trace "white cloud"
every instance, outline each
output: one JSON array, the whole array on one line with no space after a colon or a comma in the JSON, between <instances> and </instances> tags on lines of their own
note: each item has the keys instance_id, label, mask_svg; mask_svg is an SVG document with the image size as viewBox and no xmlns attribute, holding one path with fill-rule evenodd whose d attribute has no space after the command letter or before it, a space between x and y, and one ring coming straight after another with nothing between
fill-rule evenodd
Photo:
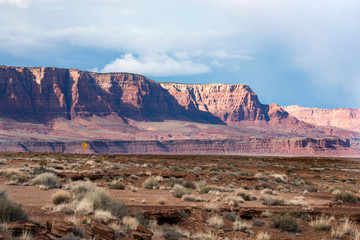
<instances>
[{"instance_id":1,"label":"white cloud","mask_svg":"<svg viewBox=\"0 0 360 240\"><path fill-rule=\"evenodd\" d=\"M17 7L23 8L27 8L34 4L43 3L49 3L54 2L61 1L63 0L0 0L0 4L6 4L13 5Z\"/></svg>"},{"instance_id":2,"label":"white cloud","mask_svg":"<svg viewBox=\"0 0 360 240\"><path fill-rule=\"evenodd\" d=\"M104 67L100 72L124 72L137 73L145 75L156 76L172 76L191 75L196 74L207 73L211 71L209 67L203 64L198 64L193 62L189 60L177 60L165 54L152 55L142 56L137 58L132 53L127 53Z\"/></svg>"},{"instance_id":3,"label":"white cloud","mask_svg":"<svg viewBox=\"0 0 360 240\"><path fill-rule=\"evenodd\" d=\"M223 65L223 64L216 60L214 60L210 63L214 66L217 67L222 67Z\"/></svg>"},{"instance_id":4,"label":"white cloud","mask_svg":"<svg viewBox=\"0 0 360 240\"><path fill-rule=\"evenodd\" d=\"M26 8L29 7L30 3L30 1L28 0L0 0L0 4L5 4L14 5L18 7Z\"/></svg>"}]
</instances>

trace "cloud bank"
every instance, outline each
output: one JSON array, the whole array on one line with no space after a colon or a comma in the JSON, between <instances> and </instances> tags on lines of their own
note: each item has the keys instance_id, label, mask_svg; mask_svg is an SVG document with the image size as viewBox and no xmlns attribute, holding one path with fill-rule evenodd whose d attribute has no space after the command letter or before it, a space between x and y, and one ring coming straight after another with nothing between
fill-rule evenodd
<instances>
[{"instance_id":1,"label":"cloud bank","mask_svg":"<svg viewBox=\"0 0 360 240\"><path fill-rule=\"evenodd\" d=\"M137 57L130 53L128 53L119 58L118 58L109 64L104 67L100 72L126 72L137 73L145 75L156 76L170 76L189 75L206 73L210 73L210 68L203 64L197 64L191 61L187 60L178 60L169 56L165 54Z\"/></svg>"}]
</instances>

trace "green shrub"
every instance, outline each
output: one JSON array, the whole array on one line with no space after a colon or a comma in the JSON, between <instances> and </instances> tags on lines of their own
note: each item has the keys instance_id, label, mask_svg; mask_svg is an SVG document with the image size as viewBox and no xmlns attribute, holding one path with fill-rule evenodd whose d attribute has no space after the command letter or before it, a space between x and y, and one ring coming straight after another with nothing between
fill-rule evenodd
<instances>
[{"instance_id":1,"label":"green shrub","mask_svg":"<svg viewBox=\"0 0 360 240\"><path fill-rule=\"evenodd\" d=\"M182 196L186 194L190 194L191 192L191 190L189 189L187 189L181 185L177 184L174 187L173 192L172 190L172 195L177 198L181 198Z\"/></svg>"},{"instance_id":2,"label":"green shrub","mask_svg":"<svg viewBox=\"0 0 360 240\"><path fill-rule=\"evenodd\" d=\"M174 187L176 183L177 184L181 185L186 188L188 188L195 189L195 185L190 181L183 180L185 179L171 177L168 181L168 186L173 187Z\"/></svg>"},{"instance_id":3,"label":"green shrub","mask_svg":"<svg viewBox=\"0 0 360 240\"><path fill-rule=\"evenodd\" d=\"M117 201L111 198L110 195L100 188L96 188L91 190L86 194L84 198L88 200L93 206L94 211L95 210L99 210L110 211L112 215L118 218L118 219L122 219L123 217L128 215L128 210L126 206L126 205L119 201Z\"/></svg>"},{"instance_id":4,"label":"green shrub","mask_svg":"<svg viewBox=\"0 0 360 240\"><path fill-rule=\"evenodd\" d=\"M24 210L23 210L21 205L10 200L7 195L6 190L5 188L0 188L0 223L4 222L21 220L19 221L25 221L28 219L27 215Z\"/></svg>"},{"instance_id":5,"label":"green shrub","mask_svg":"<svg viewBox=\"0 0 360 240\"><path fill-rule=\"evenodd\" d=\"M150 177L144 181L142 185L144 187L142 188L148 189L159 188L159 182L163 181L162 177L156 176L157 177L152 176Z\"/></svg>"},{"instance_id":6,"label":"green shrub","mask_svg":"<svg viewBox=\"0 0 360 240\"><path fill-rule=\"evenodd\" d=\"M335 194L333 196L333 200L336 201L340 200L344 202L348 202L355 203L357 202L357 200L356 196L349 192L345 190L341 191L336 191L336 192L334 191Z\"/></svg>"},{"instance_id":7,"label":"green shrub","mask_svg":"<svg viewBox=\"0 0 360 240\"><path fill-rule=\"evenodd\" d=\"M166 239L167 240L177 240L182 238L183 237L180 230L177 226L173 226L166 224L162 226L162 237Z\"/></svg>"},{"instance_id":8,"label":"green shrub","mask_svg":"<svg viewBox=\"0 0 360 240\"><path fill-rule=\"evenodd\" d=\"M58 180L55 174L51 173L44 173L37 176L32 180L33 184L40 185L44 185L50 188L57 188L61 187L61 185Z\"/></svg>"},{"instance_id":9,"label":"green shrub","mask_svg":"<svg viewBox=\"0 0 360 240\"><path fill-rule=\"evenodd\" d=\"M108 186L109 186L109 189L113 189L124 190L125 188L125 186L122 182L118 181L114 180L116 181L112 181Z\"/></svg>"},{"instance_id":10,"label":"green shrub","mask_svg":"<svg viewBox=\"0 0 360 240\"><path fill-rule=\"evenodd\" d=\"M300 230L299 226L295 218L288 212L282 212L278 215L275 215L271 216L270 221L270 227L277 228L278 228L282 231L293 232L299 232Z\"/></svg>"}]
</instances>

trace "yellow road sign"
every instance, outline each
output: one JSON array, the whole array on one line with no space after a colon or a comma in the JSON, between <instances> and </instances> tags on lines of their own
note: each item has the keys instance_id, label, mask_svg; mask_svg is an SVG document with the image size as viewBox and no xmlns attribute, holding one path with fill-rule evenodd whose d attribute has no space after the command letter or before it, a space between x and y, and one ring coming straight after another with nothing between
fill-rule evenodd
<instances>
[{"instance_id":1,"label":"yellow road sign","mask_svg":"<svg viewBox=\"0 0 360 240\"><path fill-rule=\"evenodd\" d=\"M87 150L87 147L85 146L83 146L83 151Z\"/></svg>"},{"instance_id":2,"label":"yellow road sign","mask_svg":"<svg viewBox=\"0 0 360 240\"><path fill-rule=\"evenodd\" d=\"M83 141L82 146L86 147L88 145L85 141L84 143Z\"/></svg>"}]
</instances>

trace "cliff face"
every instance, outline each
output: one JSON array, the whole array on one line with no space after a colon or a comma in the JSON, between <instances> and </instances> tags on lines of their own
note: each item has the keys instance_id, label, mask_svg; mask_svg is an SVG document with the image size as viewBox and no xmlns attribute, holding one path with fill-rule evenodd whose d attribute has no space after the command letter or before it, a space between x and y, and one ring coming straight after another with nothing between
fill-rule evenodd
<instances>
[{"instance_id":1,"label":"cliff face","mask_svg":"<svg viewBox=\"0 0 360 240\"><path fill-rule=\"evenodd\" d=\"M288 114L278 106L276 104L268 105L261 104L257 95L253 92L249 86L241 84L230 85L226 84L189 84L167 83L159 83L163 88L168 90L171 95L177 100L179 104L190 110L195 109L202 111L209 112L221 119L223 121L228 123L241 121L245 120L250 121L269 121L273 119L280 119L287 118Z\"/></svg>"},{"instance_id":2,"label":"cliff face","mask_svg":"<svg viewBox=\"0 0 360 240\"><path fill-rule=\"evenodd\" d=\"M276 104L267 105L260 103L256 94L246 85L209 84L199 85L167 83L157 83L138 74L119 73L99 74L73 69L12 67L0 66L0 151L46 151L81 152L79 141L90 141L89 148L98 153L122 152L131 153L229 153L290 154L294 155L303 154L313 155L340 152L345 155L354 153L350 146L356 145L340 138L337 134L298 120Z\"/></svg>"},{"instance_id":3,"label":"cliff face","mask_svg":"<svg viewBox=\"0 0 360 240\"><path fill-rule=\"evenodd\" d=\"M159 121L166 119L188 119L201 122L221 123L221 120L208 113L194 109L188 110L181 106L168 92L155 82L140 75L123 73L101 74L80 71L75 69L7 67L2 66L0 70L0 117L6 117L19 120L26 120L44 122L60 117L71 119L77 116L86 117L94 115L105 116L115 113L119 116L138 120Z\"/></svg>"},{"instance_id":4,"label":"cliff face","mask_svg":"<svg viewBox=\"0 0 360 240\"><path fill-rule=\"evenodd\" d=\"M288 106L283 108L292 115L301 120L308 123L321 126L330 126L358 132L360 133L360 109L328 109L308 108L297 106Z\"/></svg>"}]
</instances>

